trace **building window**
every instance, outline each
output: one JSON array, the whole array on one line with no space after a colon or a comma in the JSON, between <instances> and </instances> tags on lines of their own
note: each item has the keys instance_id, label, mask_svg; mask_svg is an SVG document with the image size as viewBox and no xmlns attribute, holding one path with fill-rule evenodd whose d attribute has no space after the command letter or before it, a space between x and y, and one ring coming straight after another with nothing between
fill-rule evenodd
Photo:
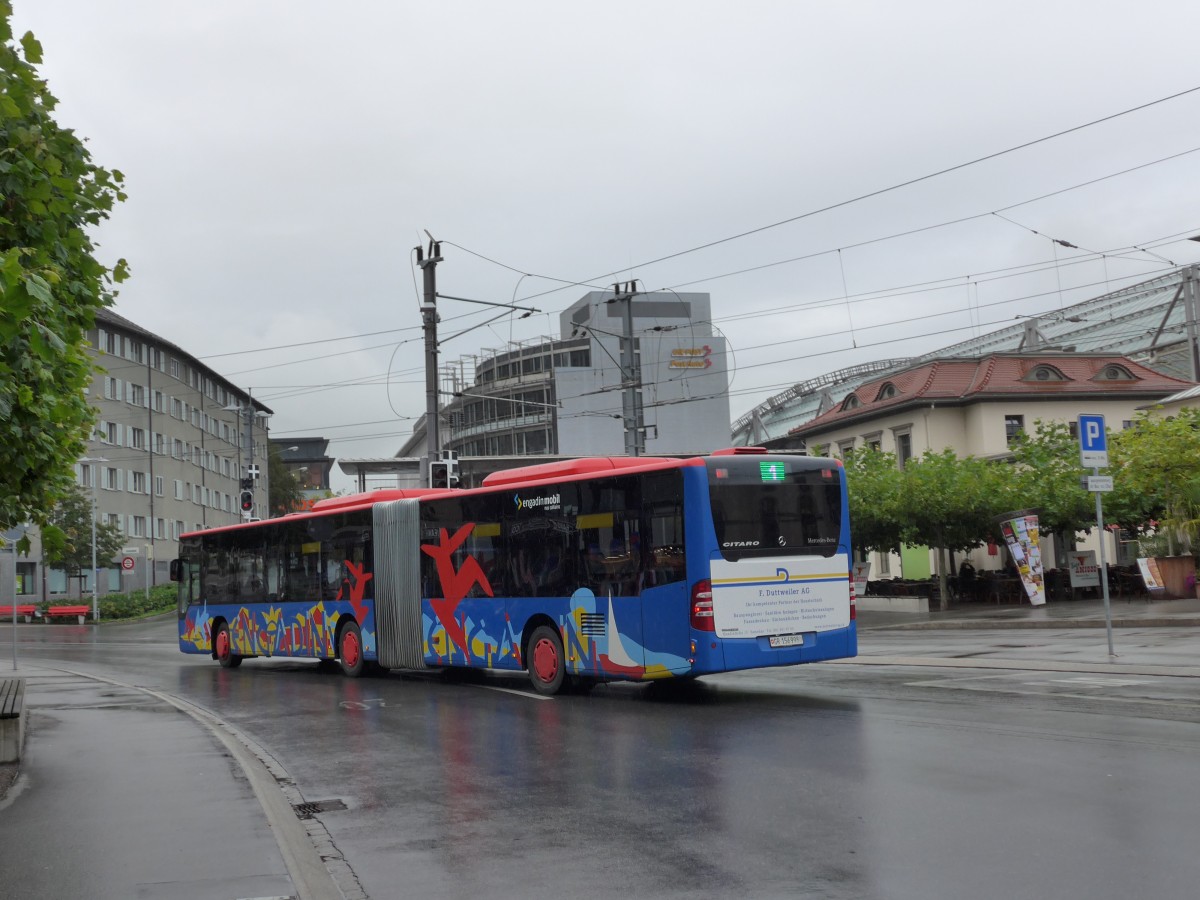
<instances>
[{"instance_id":1,"label":"building window","mask_svg":"<svg viewBox=\"0 0 1200 900\"><path fill-rule=\"evenodd\" d=\"M860 406L860 401L858 397L855 393L850 393L844 400L841 407L843 411L854 409Z\"/></svg>"},{"instance_id":2,"label":"building window","mask_svg":"<svg viewBox=\"0 0 1200 900\"><path fill-rule=\"evenodd\" d=\"M1011 414L1005 416L1005 426L1006 446L1012 447L1020 435L1024 434L1024 415L1019 415Z\"/></svg>"},{"instance_id":3,"label":"building window","mask_svg":"<svg viewBox=\"0 0 1200 900\"><path fill-rule=\"evenodd\" d=\"M877 401L892 399L898 396L899 392L894 383L888 381L880 388L876 398Z\"/></svg>"},{"instance_id":4,"label":"building window","mask_svg":"<svg viewBox=\"0 0 1200 900\"><path fill-rule=\"evenodd\" d=\"M103 485L106 490L119 490L119 470L115 468L106 468L104 471L104 483Z\"/></svg>"},{"instance_id":5,"label":"building window","mask_svg":"<svg viewBox=\"0 0 1200 900\"><path fill-rule=\"evenodd\" d=\"M37 564L33 562L16 562L16 594L21 595L34 594L38 592L36 581L36 570Z\"/></svg>"},{"instance_id":6,"label":"building window","mask_svg":"<svg viewBox=\"0 0 1200 900\"><path fill-rule=\"evenodd\" d=\"M105 399L114 400L119 398L119 387L116 379L107 375L104 379L104 395Z\"/></svg>"},{"instance_id":7,"label":"building window","mask_svg":"<svg viewBox=\"0 0 1200 900\"><path fill-rule=\"evenodd\" d=\"M1136 380L1132 373L1124 367L1116 364L1106 365L1095 377L1095 380L1102 381L1131 381Z\"/></svg>"},{"instance_id":8,"label":"building window","mask_svg":"<svg viewBox=\"0 0 1200 900\"><path fill-rule=\"evenodd\" d=\"M172 398L171 403L171 416L178 420L182 420L184 417L182 401L176 398Z\"/></svg>"},{"instance_id":9,"label":"building window","mask_svg":"<svg viewBox=\"0 0 1200 900\"><path fill-rule=\"evenodd\" d=\"M1040 382L1062 382L1068 380L1058 369L1052 366L1043 364L1035 367L1025 379Z\"/></svg>"},{"instance_id":10,"label":"building window","mask_svg":"<svg viewBox=\"0 0 1200 900\"><path fill-rule=\"evenodd\" d=\"M146 473L138 471L132 471L132 483L131 492L141 494L148 493L147 488L147 477Z\"/></svg>"},{"instance_id":11,"label":"building window","mask_svg":"<svg viewBox=\"0 0 1200 900\"><path fill-rule=\"evenodd\" d=\"M80 464L80 471L79 484L84 487L94 487L94 473L90 464Z\"/></svg>"},{"instance_id":12,"label":"building window","mask_svg":"<svg viewBox=\"0 0 1200 900\"><path fill-rule=\"evenodd\" d=\"M155 476L155 495L160 497L164 496L164 476Z\"/></svg>"},{"instance_id":13,"label":"building window","mask_svg":"<svg viewBox=\"0 0 1200 900\"><path fill-rule=\"evenodd\" d=\"M898 464L900 468L904 468L907 461L912 458L913 453L911 431L895 432L896 455Z\"/></svg>"},{"instance_id":14,"label":"building window","mask_svg":"<svg viewBox=\"0 0 1200 900\"><path fill-rule=\"evenodd\" d=\"M140 428L131 428L130 433L131 445L133 448L142 450L146 449L145 430Z\"/></svg>"},{"instance_id":15,"label":"building window","mask_svg":"<svg viewBox=\"0 0 1200 900\"><path fill-rule=\"evenodd\" d=\"M879 563L878 568L878 574L881 576L886 575L890 575L890 554L881 552L876 554Z\"/></svg>"},{"instance_id":16,"label":"building window","mask_svg":"<svg viewBox=\"0 0 1200 900\"><path fill-rule=\"evenodd\" d=\"M143 516L133 516L131 519L131 535L135 537L147 537L146 526L146 518Z\"/></svg>"},{"instance_id":17,"label":"building window","mask_svg":"<svg viewBox=\"0 0 1200 900\"><path fill-rule=\"evenodd\" d=\"M855 440L853 439L838 441L839 456L844 459L847 455L853 451L855 446Z\"/></svg>"},{"instance_id":18,"label":"building window","mask_svg":"<svg viewBox=\"0 0 1200 900\"><path fill-rule=\"evenodd\" d=\"M129 397L129 402L135 406L145 406L145 389L142 385L130 384L129 387L130 392Z\"/></svg>"}]
</instances>

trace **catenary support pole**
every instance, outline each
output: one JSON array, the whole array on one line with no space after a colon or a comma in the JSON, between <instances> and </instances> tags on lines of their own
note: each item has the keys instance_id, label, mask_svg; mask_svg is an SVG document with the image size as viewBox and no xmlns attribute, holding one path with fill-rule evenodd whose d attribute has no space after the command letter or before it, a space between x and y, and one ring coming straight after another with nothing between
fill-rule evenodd
<instances>
[{"instance_id":1,"label":"catenary support pole","mask_svg":"<svg viewBox=\"0 0 1200 900\"><path fill-rule=\"evenodd\" d=\"M423 295L421 305L424 339L426 375L426 430L428 463L440 460L440 439L438 423L438 347L437 332L438 318L436 304L436 266L441 261L440 244L430 238L428 258L424 257L421 246L416 248L418 266L423 271Z\"/></svg>"}]
</instances>

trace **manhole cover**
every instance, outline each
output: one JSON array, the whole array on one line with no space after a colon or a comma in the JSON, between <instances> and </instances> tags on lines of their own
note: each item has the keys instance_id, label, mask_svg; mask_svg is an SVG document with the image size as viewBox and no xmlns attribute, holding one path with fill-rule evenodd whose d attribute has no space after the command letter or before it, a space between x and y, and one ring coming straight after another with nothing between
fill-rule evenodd
<instances>
[{"instance_id":1,"label":"manhole cover","mask_svg":"<svg viewBox=\"0 0 1200 900\"><path fill-rule=\"evenodd\" d=\"M337 810L347 810L346 804L340 799L325 800L308 802L297 804L293 806L298 818L302 820L313 818L318 813Z\"/></svg>"}]
</instances>

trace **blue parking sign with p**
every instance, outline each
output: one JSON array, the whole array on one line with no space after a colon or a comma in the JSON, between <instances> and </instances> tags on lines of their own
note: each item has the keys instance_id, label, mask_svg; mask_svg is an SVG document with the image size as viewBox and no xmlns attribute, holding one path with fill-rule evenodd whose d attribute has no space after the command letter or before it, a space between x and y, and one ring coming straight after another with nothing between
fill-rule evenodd
<instances>
[{"instance_id":1,"label":"blue parking sign with p","mask_svg":"<svg viewBox=\"0 0 1200 900\"><path fill-rule=\"evenodd\" d=\"M1104 415L1078 415L1078 432L1081 454L1081 465L1085 467L1097 468L1108 467L1107 441Z\"/></svg>"}]
</instances>

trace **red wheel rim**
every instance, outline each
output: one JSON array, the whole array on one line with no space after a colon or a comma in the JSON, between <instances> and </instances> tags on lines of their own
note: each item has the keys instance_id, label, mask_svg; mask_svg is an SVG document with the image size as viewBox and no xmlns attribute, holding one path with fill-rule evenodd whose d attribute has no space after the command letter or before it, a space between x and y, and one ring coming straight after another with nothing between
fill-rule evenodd
<instances>
[{"instance_id":1,"label":"red wheel rim","mask_svg":"<svg viewBox=\"0 0 1200 900\"><path fill-rule=\"evenodd\" d=\"M227 630L222 630L217 637L217 654L218 658L223 659L228 658L230 651L230 642Z\"/></svg>"},{"instance_id":2,"label":"red wheel rim","mask_svg":"<svg viewBox=\"0 0 1200 900\"><path fill-rule=\"evenodd\" d=\"M558 674L560 661L558 651L554 642L548 639L540 639L535 645L533 651L533 665L535 673L540 680L546 683L552 682Z\"/></svg>"},{"instance_id":3,"label":"red wheel rim","mask_svg":"<svg viewBox=\"0 0 1200 900\"><path fill-rule=\"evenodd\" d=\"M351 668L357 666L360 656L359 642L356 634L352 632L348 632L344 634L342 644L342 658L344 663Z\"/></svg>"}]
</instances>

